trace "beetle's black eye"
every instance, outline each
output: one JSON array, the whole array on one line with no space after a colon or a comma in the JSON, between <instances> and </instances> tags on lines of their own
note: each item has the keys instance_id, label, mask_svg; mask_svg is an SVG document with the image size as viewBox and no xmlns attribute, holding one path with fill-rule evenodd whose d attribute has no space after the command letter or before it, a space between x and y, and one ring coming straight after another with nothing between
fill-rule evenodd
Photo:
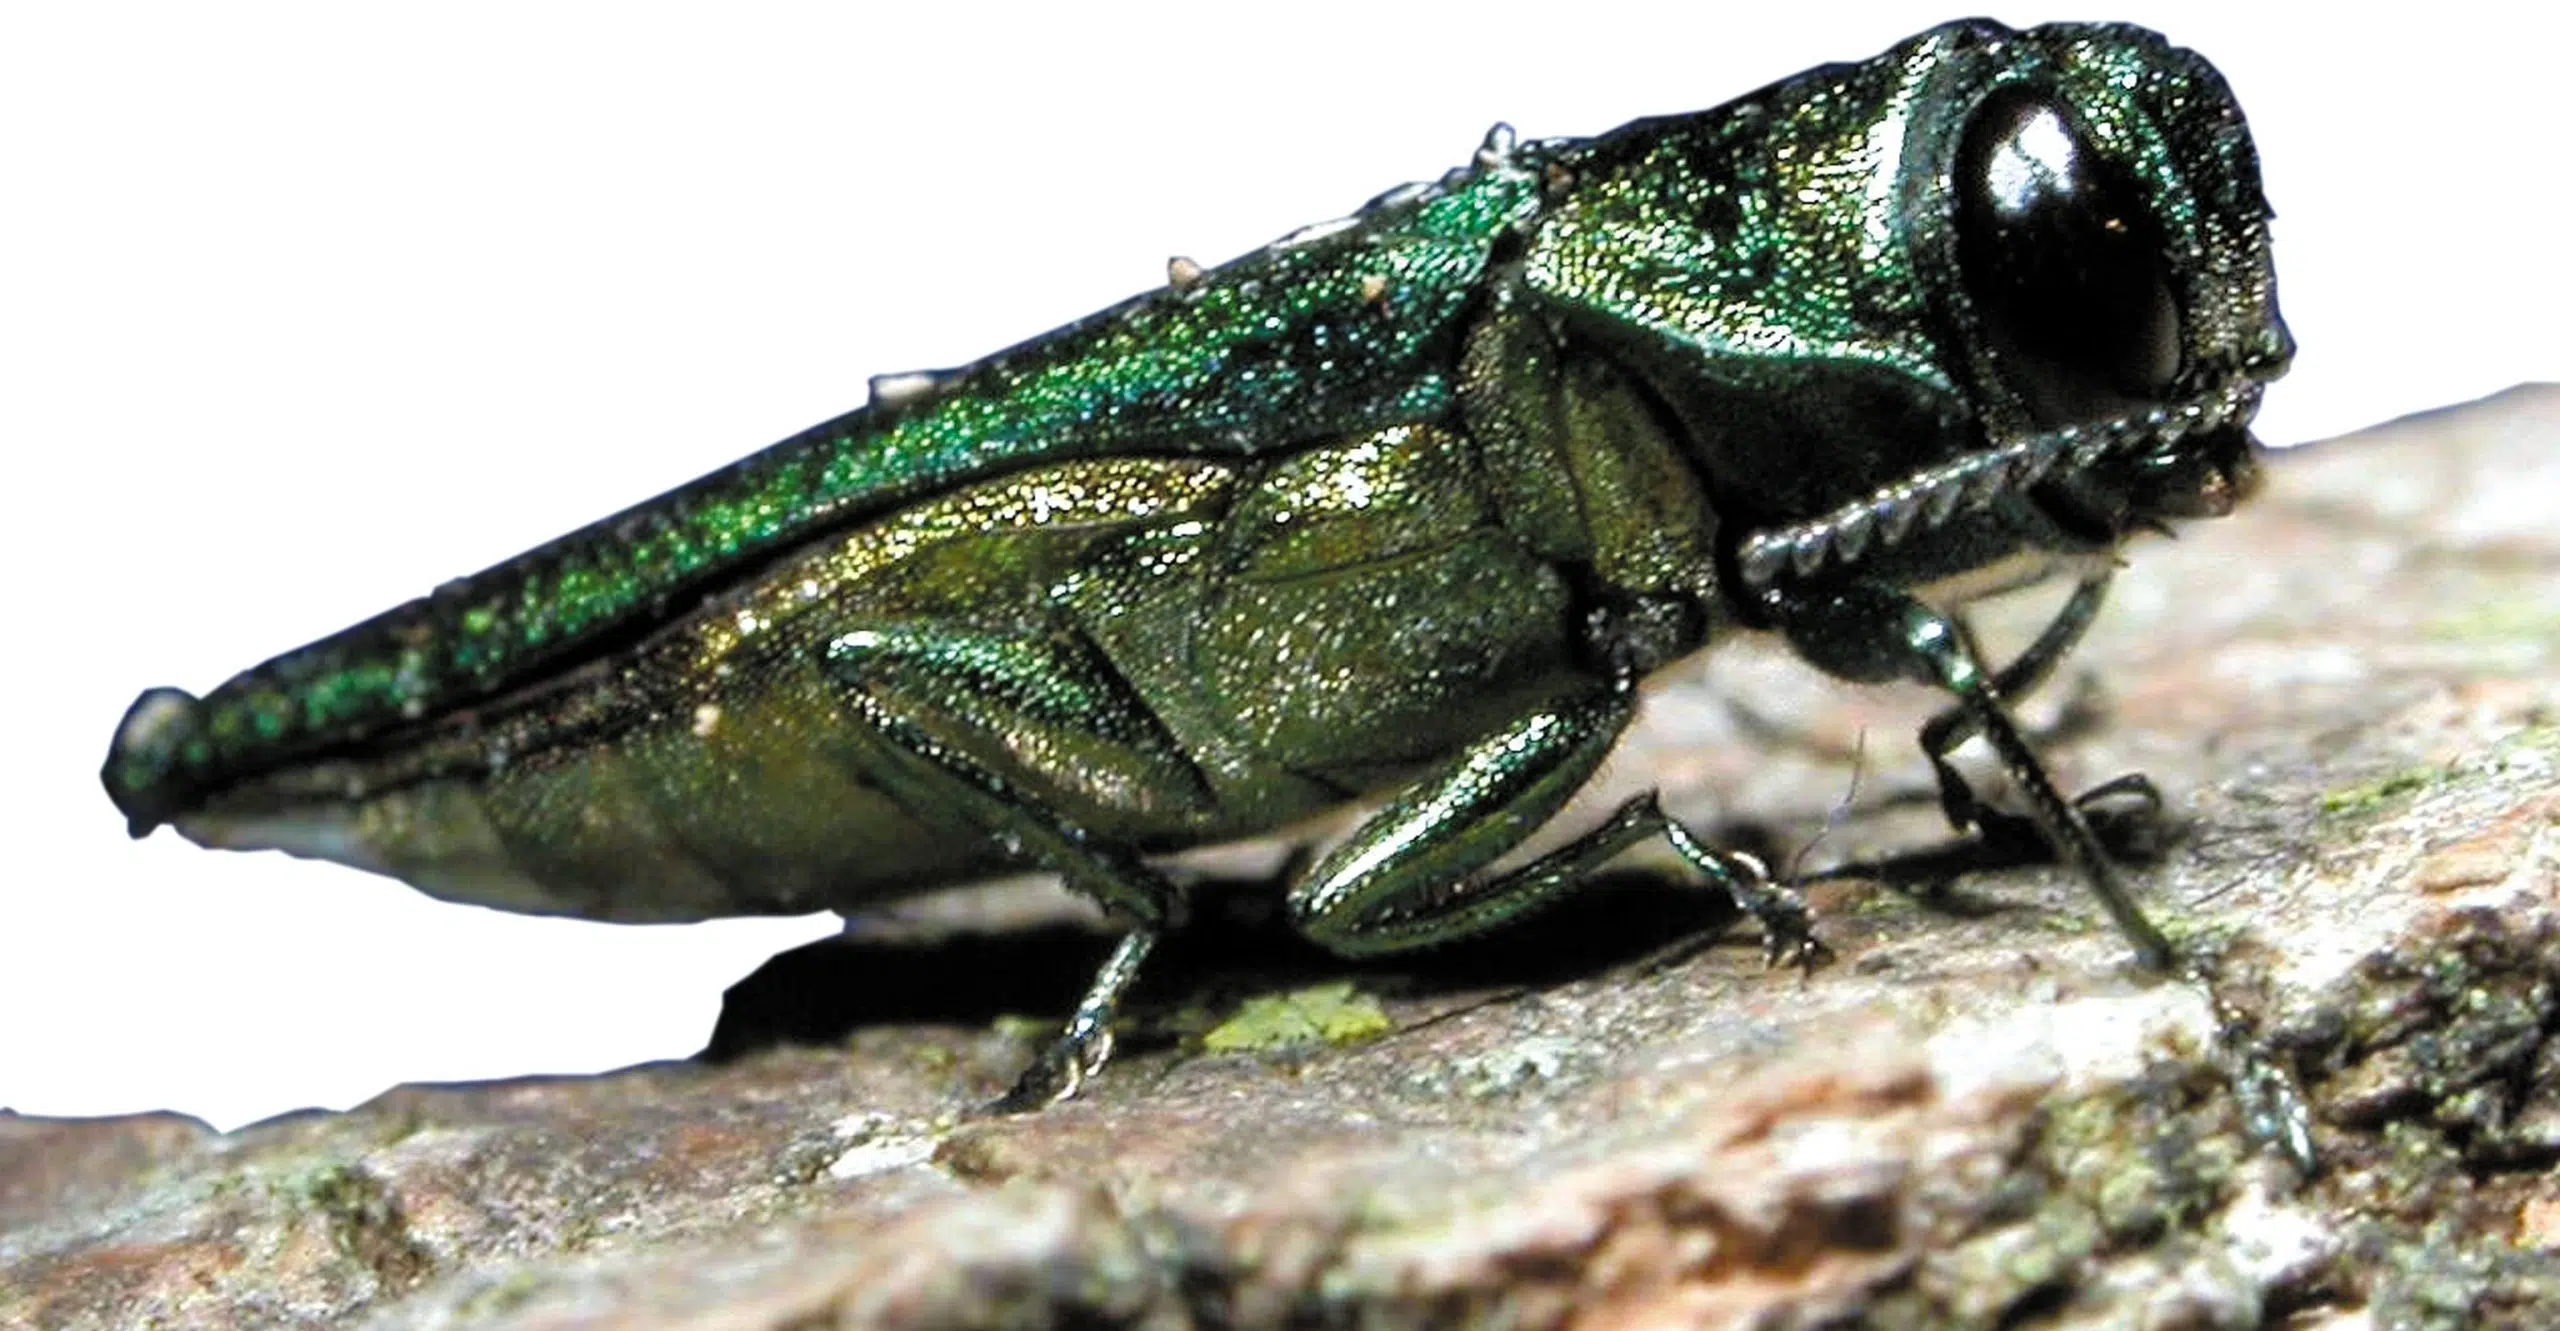
<instances>
[{"instance_id":1,"label":"beetle's black eye","mask_svg":"<svg viewBox=\"0 0 2560 1331\"><path fill-rule=\"evenodd\" d=\"M1955 168L1959 261L1968 292L1995 343L2026 381L2018 384L2047 411L2070 413L2094 390L2151 398L2166 389L2179 367L2181 338L2179 314L2158 229L2126 173L2094 151L2068 111L2045 90L2016 85L1993 93L1975 113L1960 145Z\"/></svg>"}]
</instances>

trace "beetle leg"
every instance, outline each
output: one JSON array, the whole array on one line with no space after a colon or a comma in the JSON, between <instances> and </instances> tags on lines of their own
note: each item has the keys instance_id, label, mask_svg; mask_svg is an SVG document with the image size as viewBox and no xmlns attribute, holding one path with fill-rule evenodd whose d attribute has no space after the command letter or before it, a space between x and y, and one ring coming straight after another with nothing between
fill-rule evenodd
<instances>
[{"instance_id":1,"label":"beetle leg","mask_svg":"<svg viewBox=\"0 0 2560 1331\"><path fill-rule=\"evenodd\" d=\"M1961 705L1933 716L1920 731L1920 746L1936 775L1944 814L1955 830L1979 834L1985 841L2003 845L2044 845L2034 819L1986 806L1945 756L1979 731L1972 712ZM2114 571L2109 567L2085 577L2035 640L1992 679L1992 692L2012 705L2045 683L2064 657L2077 645L2100 610ZM2119 848L2144 841L2144 831L2157 821L2164 801L2157 788L2141 773L2128 773L2076 794L2072 801L2107 843ZM2126 811L2102 807L2121 797L2133 800L2137 807Z\"/></svg>"},{"instance_id":2,"label":"beetle leg","mask_svg":"<svg viewBox=\"0 0 2560 1331\"><path fill-rule=\"evenodd\" d=\"M1208 802L1207 787L1142 705L1098 657L1071 638L930 624L891 624L840 635L828 647L827 667L862 720L854 750L864 773L919 816L949 816L992 838L1016 859L1061 873L1065 881L1132 926L1102 966L1068 1024L994 1108L1001 1113L1035 1107L1069 1095L1109 1058L1112 1017L1160 932L1179 921L1179 889L1136 856L1096 837L1053 807L1061 799L1107 810L1119 798Z\"/></svg>"},{"instance_id":3,"label":"beetle leg","mask_svg":"<svg viewBox=\"0 0 2560 1331\"><path fill-rule=\"evenodd\" d=\"M2049 681L2053 671L2082 638L2101 607L2114 570L2106 569L2085 578L2034 642L1994 678L2000 696L2014 704ZM1950 708L1934 715L1921 730L1921 746L1935 769L1947 818L1959 830L1970 831L1977 802L1961 776L1940 759L1976 733L1975 723L1963 708ZM1844 760L1854 756L1853 748L1790 729L1784 720L1759 713L1740 698L1721 700L1753 737L1769 744L1786 744L1822 758ZM2035 737L2050 740L2054 728L2046 728Z\"/></svg>"},{"instance_id":4,"label":"beetle leg","mask_svg":"<svg viewBox=\"0 0 2560 1331\"><path fill-rule=\"evenodd\" d=\"M1364 956L1429 946L1482 932L1550 903L1608 860L1648 837L1666 835L1677 852L1762 924L1772 959L1812 964L1824 951L1811 935L1809 912L1795 892L1772 882L1757 861L1707 848L1664 815L1650 794L1623 803L1603 825L1523 867L1487 876L1478 871L1518 845L1564 807L1605 757L1634 712L1630 694L1610 691L1552 703L1475 742L1444 767L1406 790L1296 880L1286 898L1293 923L1305 937L1342 956Z\"/></svg>"},{"instance_id":5,"label":"beetle leg","mask_svg":"<svg viewBox=\"0 0 2560 1331\"><path fill-rule=\"evenodd\" d=\"M2086 625L2073 626L2069 609L2009 671L1988 672L1961 624L1898 590L1862 583L1815 593L1773 596L1770 606L1797 650L1816 666L1845 679L1873 682L1899 678L1935 685L1954 696L1962 719L1947 728L1949 734L1978 733L1988 741L2028 804L2028 817L2058 860L2080 873L2149 968L2167 970L2175 964L2175 950L2134 904L2077 802L2061 796L2007 710L2000 685L2010 675L2032 685ZM2072 605L2097 597L2085 584Z\"/></svg>"},{"instance_id":6,"label":"beetle leg","mask_svg":"<svg viewBox=\"0 0 2560 1331\"><path fill-rule=\"evenodd\" d=\"M1990 686L2000 698L2014 704L2044 684L2058 664L2080 641L2102 606L2113 572L2107 569L2084 578L2054 618L2021 654L1995 674ZM1960 705L1936 714L1922 727L1919 744L1935 771L1947 820L1960 831L1970 831L1977 825L1982 806L1962 776L1946 761L1946 755L1979 732L1972 710Z\"/></svg>"},{"instance_id":7,"label":"beetle leg","mask_svg":"<svg viewBox=\"0 0 2560 1331\"><path fill-rule=\"evenodd\" d=\"M1107 1063L1114 1041L1111 1024L1121 1000L1135 982L1139 968L1160 935L1160 929L1140 927L1126 933L1106 959L1060 1035L1046 1045L1005 1094L987 1106L988 1113L1007 1114L1034 1110L1075 1095L1084 1080Z\"/></svg>"}]
</instances>

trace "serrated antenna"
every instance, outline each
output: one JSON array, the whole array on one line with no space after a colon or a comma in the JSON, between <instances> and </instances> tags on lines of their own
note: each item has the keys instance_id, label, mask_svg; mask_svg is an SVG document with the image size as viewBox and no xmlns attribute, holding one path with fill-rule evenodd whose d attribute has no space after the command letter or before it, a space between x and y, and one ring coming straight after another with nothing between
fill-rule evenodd
<instances>
[{"instance_id":1,"label":"serrated antenna","mask_svg":"<svg viewBox=\"0 0 2560 1331\"><path fill-rule=\"evenodd\" d=\"M2065 464L2078 471L2139 448L2157 447L2253 414L2263 388L2255 380L2241 379L2186 402L2090 424L2062 427L1971 453L1916 473L1818 517L1752 536L1743 544L1738 565L1747 589L1762 590L1784 576L1807 577L1830 563L1853 563L1872 549L1892 548L1916 533L1941 527L1960 514L1979 511L2003 496L2026 490Z\"/></svg>"}]
</instances>

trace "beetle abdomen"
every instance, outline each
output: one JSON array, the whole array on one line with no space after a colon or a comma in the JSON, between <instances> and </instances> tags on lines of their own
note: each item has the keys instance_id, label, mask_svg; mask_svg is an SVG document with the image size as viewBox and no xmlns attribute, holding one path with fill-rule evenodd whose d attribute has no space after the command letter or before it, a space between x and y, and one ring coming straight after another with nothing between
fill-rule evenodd
<instances>
[{"instance_id":1,"label":"beetle abdomen","mask_svg":"<svg viewBox=\"0 0 2560 1331\"><path fill-rule=\"evenodd\" d=\"M869 524L804 554L615 657L541 687L430 721L382 742L349 747L227 787L173 818L183 834L211 846L282 849L392 875L438 896L512 909L618 920L669 920L814 911L875 901L1002 869L1005 860L987 839L918 815L865 761L874 737L829 667L831 643L881 624L938 622L964 608L992 625L1034 635L1055 613L1055 587L1115 544L1217 513L1235 471L1198 460L1110 459L1066 464L955 492ZM131 726L182 724L192 701L172 694Z\"/></svg>"}]
</instances>

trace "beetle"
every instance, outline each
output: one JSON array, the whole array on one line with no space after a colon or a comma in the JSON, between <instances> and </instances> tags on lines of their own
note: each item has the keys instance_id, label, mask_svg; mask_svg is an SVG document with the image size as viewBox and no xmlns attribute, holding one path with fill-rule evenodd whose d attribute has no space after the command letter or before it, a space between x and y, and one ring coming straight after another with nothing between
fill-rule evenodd
<instances>
[{"instance_id":1,"label":"beetle","mask_svg":"<svg viewBox=\"0 0 2560 1331\"><path fill-rule=\"evenodd\" d=\"M1386 953L1471 936L1534 910L1634 843L1657 836L1761 923L1773 961L1819 955L1803 902L1750 858L1710 848L1643 796L1534 861L1505 861L1586 783L1628 724L1644 676L1740 632L1770 632L1836 678L1929 684L1953 701L1919 736L1953 825L1986 836L2028 829L2087 882L2148 966L2175 956L2127 893L2079 806L2138 777L2065 798L2010 715L2093 621L2125 541L2171 520L2228 513L2257 477L2249 418L2294 351L2276 307L2265 203L2245 121L2203 59L2123 24L2008 29L1979 19L1935 27L1868 61L1813 69L1708 112L1637 121L1600 137L1523 142L1498 125L1468 164L1211 270L1176 259L1164 287L960 369L875 378L868 404L692 483L245 672L200 699L171 688L142 693L117 728L102 777L136 837L167 824L207 847L278 848L392 875L439 898L618 921L855 909L1028 866L1057 872L1126 928L1074 1015L1002 1103L1025 1108L1071 1092L1109 1056L1113 1011L1183 902L1154 856L1271 831L1349 803L1379 802L1353 833L1293 874L1285 899L1296 928L1340 955ZM2056 576L2075 580L2068 603L2019 658L1994 669L1963 626L1968 601ZM2023 814L1986 806L1944 756L1979 734L2025 799Z\"/></svg>"}]
</instances>

